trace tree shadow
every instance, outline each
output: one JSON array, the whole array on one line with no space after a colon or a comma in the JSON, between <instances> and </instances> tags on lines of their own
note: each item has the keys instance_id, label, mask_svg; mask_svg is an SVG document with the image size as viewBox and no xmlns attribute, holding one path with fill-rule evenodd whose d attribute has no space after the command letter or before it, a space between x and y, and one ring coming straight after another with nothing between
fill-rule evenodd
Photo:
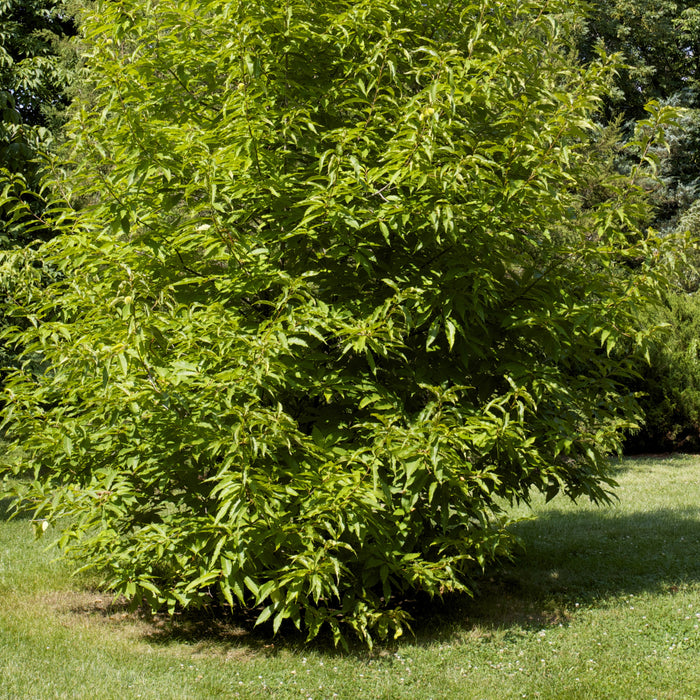
<instances>
[{"instance_id":1,"label":"tree shadow","mask_svg":"<svg viewBox=\"0 0 700 700\"><path fill-rule=\"evenodd\" d=\"M516 560L492 576L480 582L475 599L455 598L417 616L417 639L429 641L452 635L473 635L476 628L487 635L496 631L522 631L569 623L579 606L602 605L615 598L646 593L672 596L700 581L700 506L681 509L661 509L649 512L621 513L614 510L561 511L553 510L541 514L535 519L519 523L511 528L522 541L524 550Z\"/></svg>"},{"instance_id":2,"label":"tree shadow","mask_svg":"<svg viewBox=\"0 0 700 700\"><path fill-rule=\"evenodd\" d=\"M254 627L256 612L223 613L214 609L191 613L149 615L144 611L130 612L124 602L109 606L82 605L75 613L139 621L142 637L152 644L188 643L195 654L223 654L227 656L274 655L281 651L311 650L330 658L344 653L359 657L387 657L405 643L427 645L458 639L484 637L500 634L520 634L550 626L568 624L579 606L606 605L606 601L623 595L649 593L672 595L700 581L700 507L623 514L613 509L570 511L552 510L512 527L525 549L516 560L491 575L476 581L476 596L452 595L436 601L417 596L402 605L413 616L412 633L392 643L379 643L371 653L360 643L351 642L348 649L336 648L329 635L321 635L307 645L303 634L287 623L274 636L268 626Z\"/></svg>"},{"instance_id":3,"label":"tree shadow","mask_svg":"<svg viewBox=\"0 0 700 700\"><path fill-rule=\"evenodd\" d=\"M700 581L700 506L680 508L667 508L635 513L622 513L614 509L602 511L584 510L577 512L553 510L538 515L537 519L519 523L512 528L525 544L527 557L509 571L518 578L523 589L533 593L537 591L587 600L646 592L661 592Z\"/></svg>"},{"instance_id":4,"label":"tree shadow","mask_svg":"<svg viewBox=\"0 0 700 700\"><path fill-rule=\"evenodd\" d=\"M256 655L273 656L283 649L301 649L304 645L305 635L292 626L283 624L283 630L274 636L268 626L255 627L255 621L260 611L242 610L226 611L219 609L208 609L177 611L171 615L165 612L152 612L145 608L134 609L124 597L112 598L109 593L96 589L77 594L62 606L64 611L82 618L91 618L102 624L127 625L138 629L138 636L153 645L166 646L173 644L185 644L189 646L193 655L224 655L228 657L240 657ZM328 650L332 645L321 643L319 647Z\"/></svg>"},{"instance_id":5,"label":"tree shadow","mask_svg":"<svg viewBox=\"0 0 700 700\"><path fill-rule=\"evenodd\" d=\"M6 522L10 520L26 521L32 519L33 513L29 510L25 510L15 511L16 498L12 496L8 496L6 497L0 498L0 522Z\"/></svg>"}]
</instances>

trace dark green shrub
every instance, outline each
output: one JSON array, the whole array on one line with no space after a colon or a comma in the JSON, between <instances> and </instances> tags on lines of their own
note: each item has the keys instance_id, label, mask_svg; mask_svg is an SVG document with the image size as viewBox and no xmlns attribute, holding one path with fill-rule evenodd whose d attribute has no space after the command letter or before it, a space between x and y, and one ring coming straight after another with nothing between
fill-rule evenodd
<instances>
[{"instance_id":1,"label":"dark green shrub","mask_svg":"<svg viewBox=\"0 0 700 700\"><path fill-rule=\"evenodd\" d=\"M75 3L70 0L4 0L0 5L0 188L4 188L13 175L21 175L27 178L31 190L37 185L35 159L38 153L50 147L65 120L64 111L69 101L68 86L74 73L76 56L68 47L67 38L76 34ZM5 231L3 225L6 212L0 209L0 245L6 248Z\"/></svg>"},{"instance_id":2,"label":"dark green shrub","mask_svg":"<svg viewBox=\"0 0 700 700\"><path fill-rule=\"evenodd\" d=\"M670 325L668 335L659 343L654 345L650 354L650 366L644 367L642 375L632 386L643 393L640 403L645 417L645 422L641 430L633 433L628 439L625 448L630 453L679 451L700 452L700 295L696 293L678 293L669 295L655 320Z\"/></svg>"},{"instance_id":3,"label":"dark green shrub","mask_svg":"<svg viewBox=\"0 0 700 700\"><path fill-rule=\"evenodd\" d=\"M38 479L25 498L48 523L65 523L61 543L69 553L104 571L112 588L153 607L224 605L259 607L259 622L290 620L313 636L327 623L338 640L349 627L364 639L400 633L407 617L399 605L406 592L470 591L473 577L511 547L499 504L528 497L531 489L604 500L610 487L607 456L636 416L636 403L618 390L647 341L639 318L664 278L665 242L646 235L636 225L646 217L635 179L611 175L598 202L585 202L580 192L596 165L586 147L596 130L593 117L613 67L603 58L582 69L571 61L572 2L328 2L142 1L104 2L87 31L94 92L72 125L72 171L55 187L84 208L66 212L66 234L44 245L42 255L63 275L30 310L35 325L15 340L44 361L42 374L25 367L8 383L6 420L36 462ZM644 157L664 114L658 112L635 143Z\"/></svg>"}]
</instances>

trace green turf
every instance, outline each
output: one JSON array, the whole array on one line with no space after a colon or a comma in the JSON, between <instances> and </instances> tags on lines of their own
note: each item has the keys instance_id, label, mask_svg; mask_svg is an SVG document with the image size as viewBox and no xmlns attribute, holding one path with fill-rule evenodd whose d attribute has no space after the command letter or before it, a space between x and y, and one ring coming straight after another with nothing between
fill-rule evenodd
<instances>
[{"instance_id":1,"label":"green turf","mask_svg":"<svg viewBox=\"0 0 700 700\"><path fill-rule=\"evenodd\" d=\"M534 519L515 526L528 552L500 575L484 582L478 600L450 599L441 606L417 606L416 636L369 653L361 649L342 654L321 642L305 648L298 636L288 633L273 639L249 628L244 621L221 623L206 619L144 620L77 580L34 539L30 519L0 520L0 698L159 698L349 698L485 698L698 699L700 689L700 457L673 457L626 460L619 469L619 503L605 509L562 501L535 502Z\"/></svg>"}]
</instances>

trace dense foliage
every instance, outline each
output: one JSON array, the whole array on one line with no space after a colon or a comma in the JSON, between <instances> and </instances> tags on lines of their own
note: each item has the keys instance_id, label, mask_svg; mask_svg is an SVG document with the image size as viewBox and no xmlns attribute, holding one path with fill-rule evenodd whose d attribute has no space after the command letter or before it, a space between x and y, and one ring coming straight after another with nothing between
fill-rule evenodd
<instances>
[{"instance_id":1,"label":"dense foliage","mask_svg":"<svg viewBox=\"0 0 700 700\"><path fill-rule=\"evenodd\" d=\"M655 318L671 326L665 343L656 344L651 351L651 364L644 371L642 380L637 380L637 389L644 391L645 423L643 430L634 433L631 439L637 452L680 451L697 453L700 449L700 296L696 294L677 294L670 294Z\"/></svg>"},{"instance_id":2,"label":"dense foliage","mask_svg":"<svg viewBox=\"0 0 700 700\"><path fill-rule=\"evenodd\" d=\"M47 203L42 188L38 157L55 146L65 118L65 112L69 99L69 87L77 62L76 52L68 45L68 38L76 33L75 16L76 0L0 0L0 328L12 322L24 323L22 317L6 318L15 298L21 299L26 295L27 286L41 277L41 263L34 250L23 246L51 237L54 231L44 215ZM0 347L0 377L4 376L6 367L14 363L15 357L11 349L3 343Z\"/></svg>"},{"instance_id":3,"label":"dense foliage","mask_svg":"<svg viewBox=\"0 0 700 700\"><path fill-rule=\"evenodd\" d=\"M598 42L602 42L609 52L620 51L625 62L624 68L618 71L613 92L606 102L606 113L609 119L621 118L626 130L630 131L637 119L646 118L644 107L650 99L670 104L683 112L678 127L668 130L669 151L659 153L661 182L656 185L651 194L655 210L656 226L663 230L672 230L678 226L687 227L690 223L696 234L700 232L700 228L683 218L697 200L700 181L700 13L693 0L613 0L605 3L597 3L582 35L579 50L584 60L591 56Z\"/></svg>"},{"instance_id":4,"label":"dense foliage","mask_svg":"<svg viewBox=\"0 0 700 700\"><path fill-rule=\"evenodd\" d=\"M642 226L648 217L639 184L665 113L654 109L631 144L641 159L628 178L603 169L592 143L599 100L611 82L612 65L603 55L581 68L572 57L577 16L570 1L457 4L445 1L285 2L216 0L102 3L86 30L92 85L73 122L69 174L53 186L67 201L53 221L66 232L43 246L42 254L62 277L23 310L34 325L14 336L28 362L7 384L6 422L34 460L37 479L25 499L48 524L61 524L67 551L103 571L114 589L155 608L217 604L258 608L260 622L290 620L313 636L327 623L338 640L349 627L363 638L400 633L407 617L400 600L408 592L470 591L473 577L511 547L499 503L527 498L532 489L605 500L610 483L606 457L636 418L636 403L620 384L643 354L648 333L639 319L664 282L667 240L654 239Z\"/></svg>"},{"instance_id":5,"label":"dense foliage","mask_svg":"<svg viewBox=\"0 0 700 700\"><path fill-rule=\"evenodd\" d=\"M626 65L617 73L616 90L609 102L613 112L622 111L627 119L638 119L644 117L644 105L651 99L663 100L700 87L700 11L695 0L609 0L594 3L580 49L584 59L593 56L596 43L602 41L608 50L622 53Z\"/></svg>"},{"instance_id":6,"label":"dense foliage","mask_svg":"<svg viewBox=\"0 0 700 700\"><path fill-rule=\"evenodd\" d=\"M61 125L63 112L68 102L67 92L75 57L66 44L66 38L75 34L75 24L70 6L65 0L1 0L0 5L0 168L12 173L20 173L32 179L36 169L32 162L38 152L46 148L52 139L52 133ZM5 183L7 176L5 172L0 183Z\"/></svg>"},{"instance_id":7,"label":"dense foliage","mask_svg":"<svg viewBox=\"0 0 700 700\"><path fill-rule=\"evenodd\" d=\"M658 152L660 179L648 187L654 210L654 226L662 232L689 231L696 239L695 246L687 251L687 260L679 286L660 309L656 322L670 324L669 336L653 348L651 367L640 369L642 377L631 384L645 395L640 400L648 425L629 436L626 448L630 452L694 449L700 444L700 432L697 419L697 368L700 358L697 347L699 317L698 292L700 288L700 253L697 242L700 232L700 14L695 0L613 0L596 3L580 44L581 55L585 58L592 55L596 42L602 41L608 50L622 52L626 67L618 73L615 91L607 101L607 118L620 118L628 131L632 129L635 121L643 117L646 101L655 99L681 110L679 123L667 131L669 150ZM628 160L621 156L616 165L621 168L628 167Z\"/></svg>"}]
</instances>

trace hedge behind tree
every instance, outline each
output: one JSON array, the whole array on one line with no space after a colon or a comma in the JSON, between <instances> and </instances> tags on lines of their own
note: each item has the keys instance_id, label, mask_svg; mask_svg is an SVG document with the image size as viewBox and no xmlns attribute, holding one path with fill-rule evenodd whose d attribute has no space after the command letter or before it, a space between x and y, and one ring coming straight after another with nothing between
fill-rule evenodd
<instances>
[{"instance_id":1,"label":"hedge behind tree","mask_svg":"<svg viewBox=\"0 0 700 700\"><path fill-rule=\"evenodd\" d=\"M42 357L42 373L29 364L8 383L6 420L36 464L36 481L25 497L40 518L63 527L61 543L70 556L103 571L113 589L151 607L250 606L276 630L286 618L315 636L327 624L338 641L351 629L364 639L401 633L408 618L400 602L408 593L470 592L475 575L512 548L500 504L528 498L532 490L605 501L612 485L607 458L638 413L633 397L619 389L648 342L643 312L664 286L668 244L639 229L648 215L638 183L641 165L628 178L606 174L594 200L585 193L601 171L590 143L596 133L595 116L614 66L604 55L583 69L572 59L573 28L580 19L569 2L288 2L183 1L137 2L104 2L86 28L93 96L73 122L69 173L54 185L68 200L55 219L66 231L41 249L63 278L23 310L36 324L15 338L29 357ZM635 141L643 165L665 115L655 110Z\"/></svg>"}]
</instances>

